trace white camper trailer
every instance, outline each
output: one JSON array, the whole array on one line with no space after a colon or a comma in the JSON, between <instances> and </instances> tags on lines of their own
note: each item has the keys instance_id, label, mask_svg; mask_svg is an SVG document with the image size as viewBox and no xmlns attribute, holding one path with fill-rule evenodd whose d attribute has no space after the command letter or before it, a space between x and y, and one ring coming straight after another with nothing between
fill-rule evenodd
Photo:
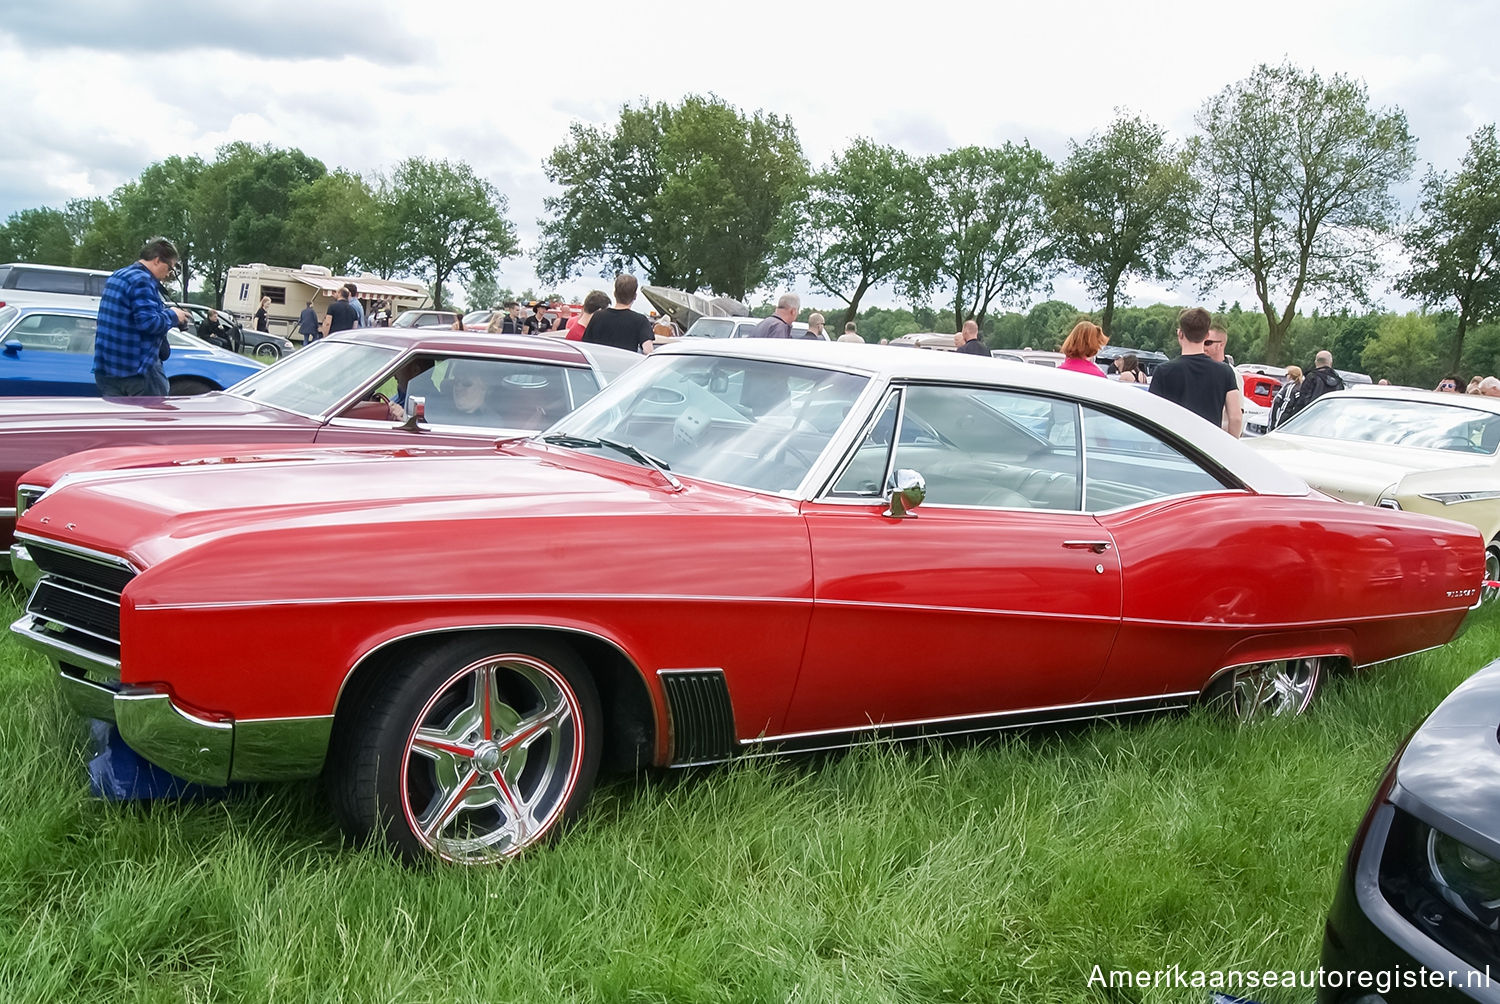
<instances>
[{"instance_id":1,"label":"white camper trailer","mask_svg":"<svg viewBox=\"0 0 1500 1004\"><path fill-rule=\"evenodd\" d=\"M310 302L321 320L339 288L352 281L367 311L375 301L389 302L393 317L406 310L427 305L430 300L422 283L386 279L367 273L355 276L334 276L327 267L312 265L290 268L253 263L229 268L222 308L250 329L254 327L254 316L262 296L269 296L268 325L270 330L295 342L302 340L298 330L298 320L303 309Z\"/></svg>"}]
</instances>

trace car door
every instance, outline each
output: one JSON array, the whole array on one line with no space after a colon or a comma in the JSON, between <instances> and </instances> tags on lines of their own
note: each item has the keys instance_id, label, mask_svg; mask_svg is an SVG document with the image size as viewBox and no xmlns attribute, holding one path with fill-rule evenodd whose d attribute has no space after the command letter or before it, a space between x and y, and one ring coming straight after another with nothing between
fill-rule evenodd
<instances>
[{"instance_id":1,"label":"car door","mask_svg":"<svg viewBox=\"0 0 1500 1004\"><path fill-rule=\"evenodd\" d=\"M35 312L23 315L6 333L0 355L0 396L98 396L92 371L96 318L82 315Z\"/></svg>"},{"instance_id":2,"label":"car door","mask_svg":"<svg viewBox=\"0 0 1500 1004\"><path fill-rule=\"evenodd\" d=\"M1109 532L1122 570L1122 626L1103 678L1090 699L1100 701L1196 692L1238 643L1277 624L1303 620L1306 597L1289 590L1267 589L1264 575L1270 569L1303 560L1296 543L1307 528L1289 514L1278 518L1278 510L1300 506L1303 500L1253 497L1217 469L1210 458L1196 456L1131 416L1082 407L1086 472L1082 505Z\"/></svg>"},{"instance_id":3,"label":"car door","mask_svg":"<svg viewBox=\"0 0 1500 1004\"><path fill-rule=\"evenodd\" d=\"M992 715L1077 702L1090 692L1102 673L1121 621L1120 568L1109 534L1078 504L1082 470L1076 403L1018 392L953 385L918 385L894 389L826 493L803 508L811 541L816 599L803 665L787 715L786 732L797 733ZM917 470L927 482L927 500L907 518L893 517L881 499L894 470Z\"/></svg>"}]
</instances>

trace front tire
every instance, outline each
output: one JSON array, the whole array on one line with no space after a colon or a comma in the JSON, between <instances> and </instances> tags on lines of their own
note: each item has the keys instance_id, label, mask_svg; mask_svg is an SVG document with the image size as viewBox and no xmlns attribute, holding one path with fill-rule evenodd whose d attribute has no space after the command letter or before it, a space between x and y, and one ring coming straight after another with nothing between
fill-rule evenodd
<instances>
[{"instance_id":1,"label":"front tire","mask_svg":"<svg viewBox=\"0 0 1500 1004\"><path fill-rule=\"evenodd\" d=\"M407 862L436 857L455 863L478 864L508 858L552 836L586 801L597 774L601 728L599 701L594 683L571 648L539 636L497 636L456 639L396 667L394 673L367 691L336 735L327 768L335 809L346 831L360 839L378 834Z\"/></svg>"}]
</instances>

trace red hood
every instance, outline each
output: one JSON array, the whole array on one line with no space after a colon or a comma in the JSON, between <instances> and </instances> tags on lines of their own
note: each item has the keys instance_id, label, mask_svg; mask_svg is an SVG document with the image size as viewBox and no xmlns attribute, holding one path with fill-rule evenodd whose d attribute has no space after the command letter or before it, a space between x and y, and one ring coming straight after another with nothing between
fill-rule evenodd
<instances>
[{"instance_id":1,"label":"red hood","mask_svg":"<svg viewBox=\"0 0 1500 1004\"><path fill-rule=\"evenodd\" d=\"M721 507L730 497L743 509L747 492L691 485L682 493L671 492L663 478L652 470L559 449L518 445L513 452L494 448L316 448L276 445L238 452L184 458L181 447L100 452L85 459L86 470L64 475L52 492L29 508L17 525L18 533L48 537L151 565L206 540L275 531L295 532L311 527L342 527L373 535L377 528L502 517L695 511ZM110 453L128 467L109 468ZM770 508L784 508L791 503L767 499Z\"/></svg>"}]
</instances>

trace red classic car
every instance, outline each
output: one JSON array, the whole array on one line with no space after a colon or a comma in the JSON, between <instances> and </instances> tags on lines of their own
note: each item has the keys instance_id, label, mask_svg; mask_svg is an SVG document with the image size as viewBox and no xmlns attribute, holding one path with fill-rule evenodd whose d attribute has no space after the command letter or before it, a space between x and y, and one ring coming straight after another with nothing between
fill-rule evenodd
<instances>
[{"instance_id":1,"label":"red classic car","mask_svg":"<svg viewBox=\"0 0 1500 1004\"><path fill-rule=\"evenodd\" d=\"M326 338L223 392L162 399L0 398L0 499L16 498L19 475L46 461L88 449L120 445L289 442L423 444L489 442L500 436L542 429L643 357L607 347L521 337L432 330L387 328L351 330ZM448 404L458 390L449 375L466 369L488 389L483 398L466 391L467 411ZM0 507L0 546L8 546L16 510ZM405 395L424 399L424 420L406 422ZM401 411L388 407L393 396Z\"/></svg>"},{"instance_id":2,"label":"red classic car","mask_svg":"<svg viewBox=\"0 0 1500 1004\"><path fill-rule=\"evenodd\" d=\"M281 448L175 461L159 456L57 478L18 522L35 586L13 632L54 660L67 700L83 714L113 720L132 749L175 774L203 783L324 776L334 812L349 834L386 840L402 856L485 862L545 839L584 804L600 768L693 764L778 750L832 748L878 736L928 736L1177 708L1213 698L1240 715L1300 713L1334 669L1367 665L1448 642L1477 600L1484 571L1484 542L1472 527L1438 518L1335 502L1183 409L1130 387L1034 367L988 366L949 354L806 341L682 340L652 356L542 435L473 449Z\"/></svg>"}]
</instances>

